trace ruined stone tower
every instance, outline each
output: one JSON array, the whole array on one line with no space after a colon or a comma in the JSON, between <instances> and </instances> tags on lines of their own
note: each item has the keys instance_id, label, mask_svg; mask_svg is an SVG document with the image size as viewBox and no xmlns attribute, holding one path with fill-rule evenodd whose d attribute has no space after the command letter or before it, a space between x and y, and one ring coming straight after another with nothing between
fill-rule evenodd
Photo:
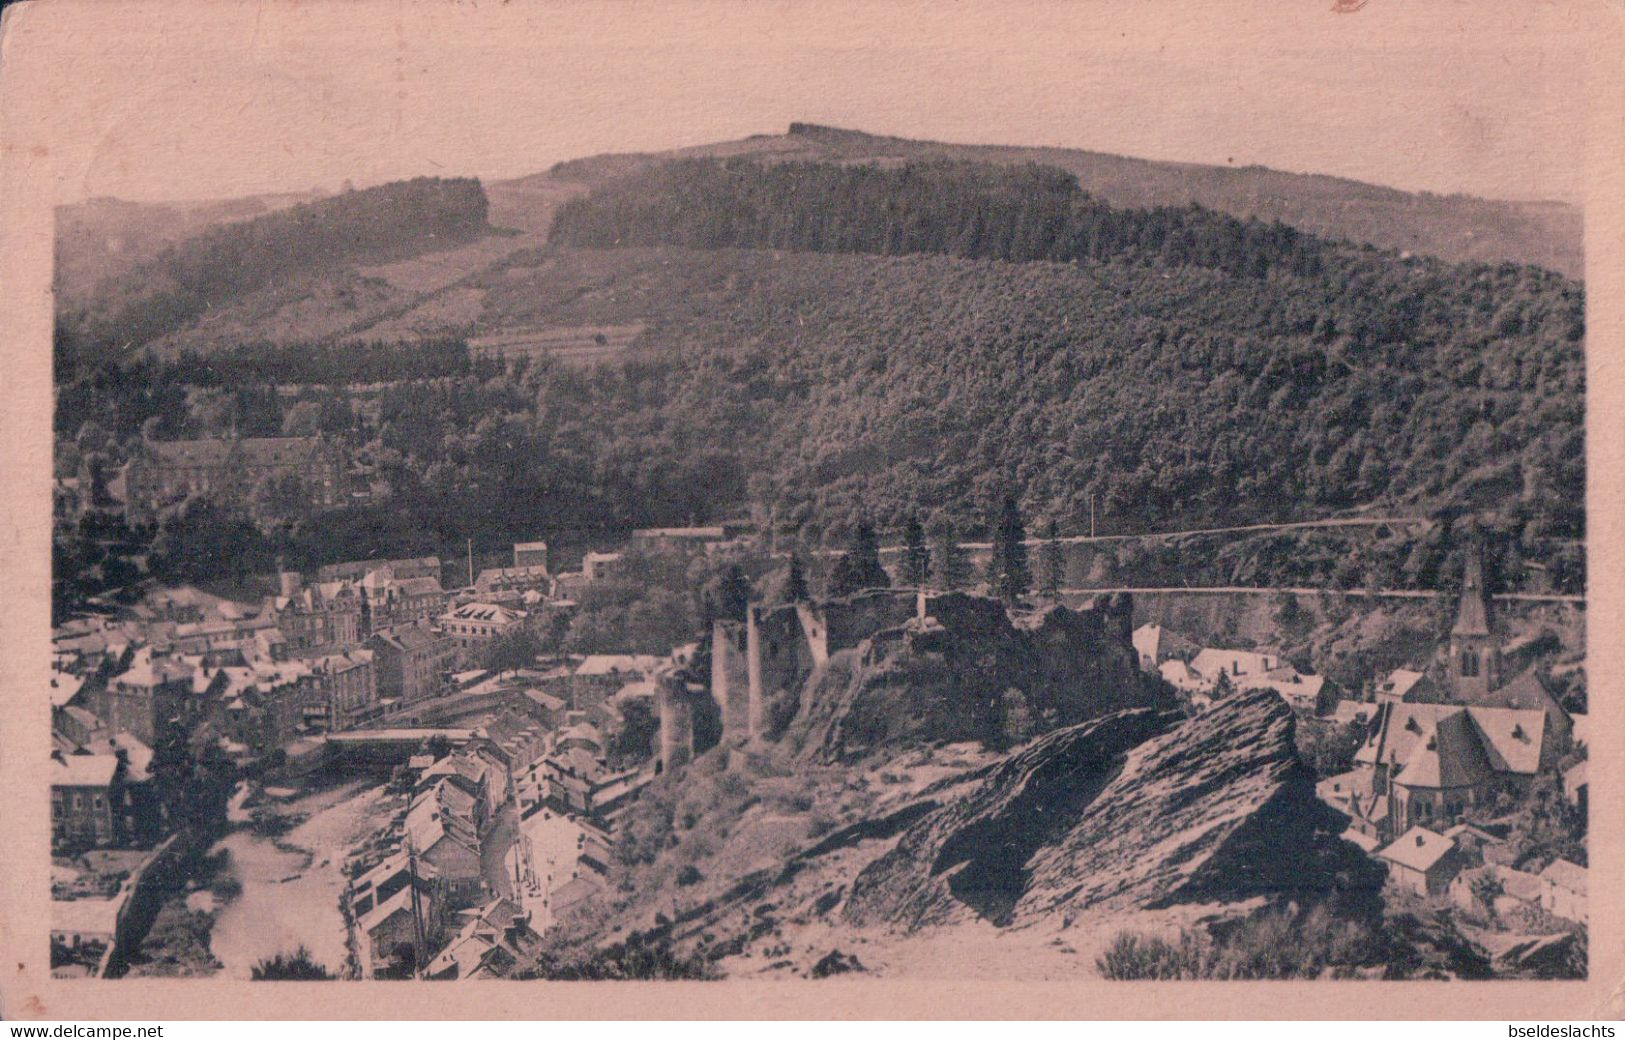
<instances>
[{"instance_id":1,"label":"ruined stone tower","mask_svg":"<svg viewBox=\"0 0 1625 1040\"><path fill-rule=\"evenodd\" d=\"M746 625L733 621L718 620L713 623L711 649L711 694L721 712L723 730L722 741L730 743L743 743L751 739L749 667L747 662L748 636Z\"/></svg>"},{"instance_id":2,"label":"ruined stone tower","mask_svg":"<svg viewBox=\"0 0 1625 1040\"><path fill-rule=\"evenodd\" d=\"M656 696L660 727L660 763L663 771L669 773L692 760L694 752L694 725L692 700L684 674L673 667L662 671L656 678L657 692Z\"/></svg>"}]
</instances>

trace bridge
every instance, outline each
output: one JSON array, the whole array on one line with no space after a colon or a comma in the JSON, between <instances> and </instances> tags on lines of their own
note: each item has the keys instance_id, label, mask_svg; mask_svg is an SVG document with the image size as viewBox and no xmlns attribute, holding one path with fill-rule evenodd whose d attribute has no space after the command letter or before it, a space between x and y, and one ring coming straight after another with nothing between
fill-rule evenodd
<instances>
[{"instance_id":1,"label":"bridge","mask_svg":"<svg viewBox=\"0 0 1625 1040\"><path fill-rule=\"evenodd\" d=\"M455 744L464 743L472 737L473 730L465 728L401 727L343 731L326 735L326 743L346 747L375 746L406 746L415 747L427 740L440 736Z\"/></svg>"},{"instance_id":2,"label":"bridge","mask_svg":"<svg viewBox=\"0 0 1625 1040\"><path fill-rule=\"evenodd\" d=\"M472 736L472 730L463 728L402 727L343 731L326 735L323 752L328 766L340 765L364 768L404 763L425 741L442 736L454 746L466 743Z\"/></svg>"}]
</instances>

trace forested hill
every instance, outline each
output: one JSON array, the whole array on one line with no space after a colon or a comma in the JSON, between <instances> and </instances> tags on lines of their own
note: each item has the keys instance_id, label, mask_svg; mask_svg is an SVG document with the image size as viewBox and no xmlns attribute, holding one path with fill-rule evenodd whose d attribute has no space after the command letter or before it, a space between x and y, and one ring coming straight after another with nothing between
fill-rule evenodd
<instances>
[{"instance_id":1,"label":"forested hill","mask_svg":"<svg viewBox=\"0 0 1625 1040\"><path fill-rule=\"evenodd\" d=\"M312 191L225 199L170 202L138 202L100 196L56 208L54 290L58 300L82 305L98 284L158 255L164 248L199 233L213 225L249 220L283 208L322 198L321 192Z\"/></svg>"},{"instance_id":2,"label":"forested hill","mask_svg":"<svg viewBox=\"0 0 1625 1040\"><path fill-rule=\"evenodd\" d=\"M58 363L145 344L193 321L213 307L231 303L270 284L313 276L344 266L395 259L466 242L487 231L487 200L481 184L473 179L419 178L341 194L285 208L249 220L217 224L160 250L156 256L101 283L85 308L58 311Z\"/></svg>"},{"instance_id":3,"label":"forested hill","mask_svg":"<svg viewBox=\"0 0 1625 1040\"><path fill-rule=\"evenodd\" d=\"M1539 533L1578 536L1583 528L1583 289L1538 267L1459 265L1397 256L1194 209L1118 211L1086 196L1069 177L1048 171L931 164L891 168L684 161L618 180L559 210L555 244L800 249L836 254L933 252L998 261L904 257L888 261L752 263L723 293L647 335L673 367L709 372L720 442L739 452L765 442L757 483L792 522L843 523L866 507L893 521L913 503L953 510L1011 486L1033 511L1075 527L1091 495L1128 529L1316 515L1367 503L1521 512ZM704 262L680 254L662 263L690 269Z\"/></svg>"},{"instance_id":4,"label":"forested hill","mask_svg":"<svg viewBox=\"0 0 1625 1040\"><path fill-rule=\"evenodd\" d=\"M606 155L561 163L547 175L493 185L493 196L511 186L518 193L568 185L593 186L674 158L748 157L761 162L815 162L883 165L931 160L956 160L992 166L1038 164L1071 172L1091 195L1120 208L1197 205L1236 217L1280 221L1308 233L1457 261L1529 263L1579 278L1583 270L1582 215L1576 206L1554 201L1511 201L1405 191L1332 176L1288 172L1257 166L1220 166L1149 160L1067 148L960 144L882 136L806 123L794 123L786 134L764 135L659 153ZM544 230L552 209L538 206L534 230Z\"/></svg>"},{"instance_id":5,"label":"forested hill","mask_svg":"<svg viewBox=\"0 0 1625 1040\"><path fill-rule=\"evenodd\" d=\"M912 512L978 536L991 506L1012 491L1037 531L1053 519L1065 535L1088 530L1092 502L1103 534L1325 517L1364 506L1418 514L1480 513L1523 559L1545 565L1572 592L1584 581L1572 559L1584 534L1584 290L1538 266L1456 265L1343 243L1190 207L1124 211L1102 203L1053 170L931 163L887 167L698 163L626 173L560 208L552 245L533 239L480 261L487 266L403 302L421 351L353 318L371 313L330 292L297 305L334 311L345 336L289 340L283 314L254 295L209 312L208 322L255 332L196 357L171 353L58 373L59 463L72 474L74 447L107 442L105 466L115 468L149 427L159 439L282 432L317 424L371 459L389 497L294 531L289 559L332 553L428 552L470 537L489 547L547 533L700 523L750 512L784 532L839 540L861 515L893 533ZM1351 555L1341 546L1318 555L1293 550L1252 568L1215 556L1210 582L1320 584ZM1438 575L1408 557L1414 547L1401 540L1354 568L1380 584L1430 584ZM612 354L584 365L555 355L548 344L619 330L627 337ZM319 386L293 404L267 384L284 376ZM506 364L481 352L480 341L535 345ZM359 295L374 278L338 283Z\"/></svg>"}]
</instances>

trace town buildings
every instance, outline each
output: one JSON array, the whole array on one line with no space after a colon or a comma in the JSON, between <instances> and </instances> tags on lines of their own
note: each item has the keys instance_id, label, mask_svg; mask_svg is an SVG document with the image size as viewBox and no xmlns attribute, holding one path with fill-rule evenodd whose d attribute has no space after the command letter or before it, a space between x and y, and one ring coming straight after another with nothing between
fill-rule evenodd
<instances>
[{"instance_id":1,"label":"town buildings","mask_svg":"<svg viewBox=\"0 0 1625 1040\"><path fill-rule=\"evenodd\" d=\"M1555 755L1540 712L1441 704L1395 704L1381 705L1367 740L1358 749L1350 785L1355 791L1347 811L1376 822L1386 833L1397 833L1418 823L1442 828L1461 821L1468 814L1491 803L1500 791L1524 792L1543 766L1551 766Z\"/></svg>"},{"instance_id":2,"label":"town buildings","mask_svg":"<svg viewBox=\"0 0 1625 1040\"><path fill-rule=\"evenodd\" d=\"M361 628L363 635L394 626L432 621L445 611L449 598L437 576L398 577L389 567L369 571L358 583L363 613Z\"/></svg>"},{"instance_id":3,"label":"town buildings","mask_svg":"<svg viewBox=\"0 0 1625 1040\"><path fill-rule=\"evenodd\" d=\"M1587 869L1564 859L1558 858L1548 865L1538 874L1541 884L1539 900L1542 908L1553 915L1584 924L1588 920L1587 899Z\"/></svg>"},{"instance_id":4,"label":"town buildings","mask_svg":"<svg viewBox=\"0 0 1625 1040\"><path fill-rule=\"evenodd\" d=\"M325 565L318 568L318 581L323 582L360 580L370 573L386 569L395 580L408 580L420 578L434 578L438 583L442 576L442 564L437 556L419 557L354 561Z\"/></svg>"},{"instance_id":5,"label":"town buildings","mask_svg":"<svg viewBox=\"0 0 1625 1040\"><path fill-rule=\"evenodd\" d=\"M545 565L528 565L503 568L491 568L480 571L474 582L475 595L484 599L505 594L535 592L545 595L550 593L553 581Z\"/></svg>"},{"instance_id":6,"label":"town buildings","mask_svg":"<svg viewBox=\"0 0 1625 1040\"><path fill-rule=\"evenodd\" d=\"M426 977L439 980L462 980L505 977L505 973L540 948L541 937L531 925L528 915L517 902L499 897L483 905L463 912L464 923L455 936L429 964L425 973Z\"/></svg>"}]
</instances>

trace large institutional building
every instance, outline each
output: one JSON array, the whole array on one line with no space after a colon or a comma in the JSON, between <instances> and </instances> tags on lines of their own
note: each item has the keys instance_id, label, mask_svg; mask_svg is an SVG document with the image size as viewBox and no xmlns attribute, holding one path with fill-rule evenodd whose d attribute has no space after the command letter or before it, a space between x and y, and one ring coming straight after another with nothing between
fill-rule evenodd
<instances>
[{"instance_id":1,"label":"large institutional building","mask_svg":"<svg viewBox=\"0 0 1625 1040\"><path fill-rule=\"evenodd\" d=\"M154 521L161 511L194 496L210 498L224 505L252 507L254 493L272 479L291 478L297 482L297 494L313 509L333 508L344 501L345 460L338 444L321 437L294 437L286 438L249 438L146 442L130 462L126 472L126 517L134 524Z\"/></svg>"}]
</instances>

